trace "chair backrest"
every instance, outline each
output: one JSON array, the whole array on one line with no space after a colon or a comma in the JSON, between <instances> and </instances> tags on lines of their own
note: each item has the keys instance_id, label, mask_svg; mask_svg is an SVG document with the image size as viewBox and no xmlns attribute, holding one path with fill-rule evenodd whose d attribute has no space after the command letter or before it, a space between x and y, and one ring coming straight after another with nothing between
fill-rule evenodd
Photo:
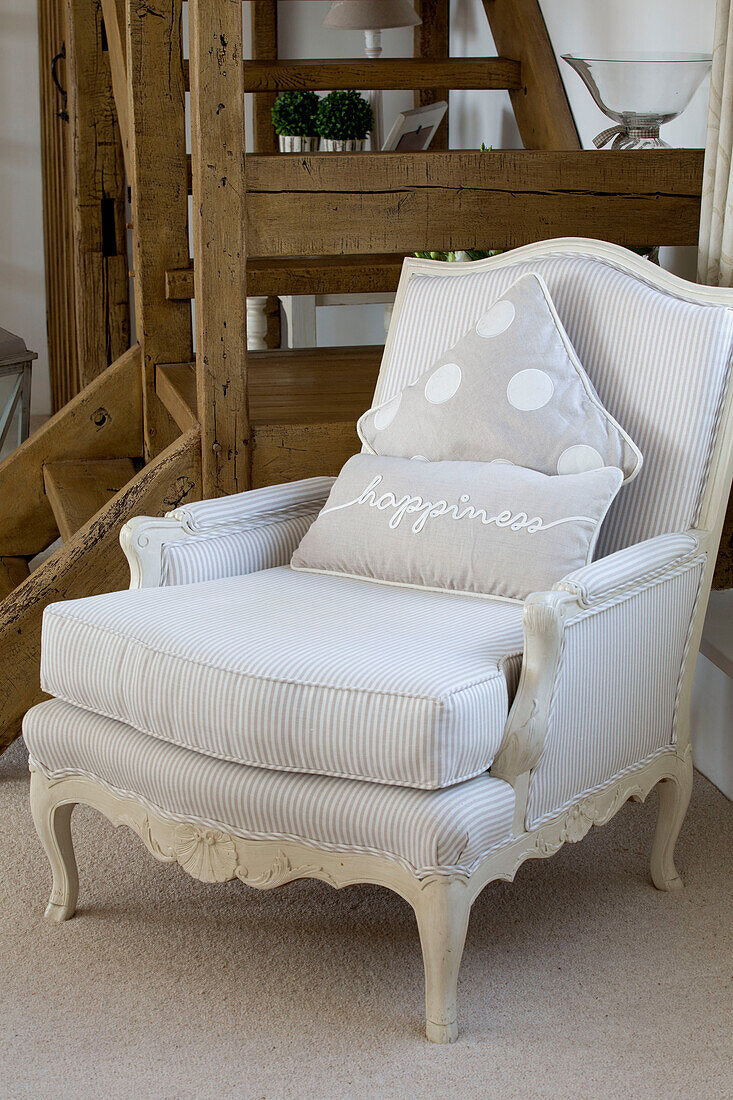
<instances>
[{"instance_id":1,"label":"chair backrest","mask_svg":"<svg viewBox=\"0 0 733 1100\"><path fill-rule=\"evenodd\" d=\"M644 466L638 477L622 489L603 528L598 557L661 533L683 531L701 524L701 509L719 517L727 499L726 473L719 475L712 489L711 470L719 468L725 440L733 433L733 409L728 393L733 357L733 291L700 286L679 279L625 249L596 240L559 239L526 246L484 261L452 264L411 259L405 261L375 395L375 403L384 402L414 380L476 320L521 275L532 270L543 277L570 338L604 405L644 452Z\"/></svg>"}]
</instances>

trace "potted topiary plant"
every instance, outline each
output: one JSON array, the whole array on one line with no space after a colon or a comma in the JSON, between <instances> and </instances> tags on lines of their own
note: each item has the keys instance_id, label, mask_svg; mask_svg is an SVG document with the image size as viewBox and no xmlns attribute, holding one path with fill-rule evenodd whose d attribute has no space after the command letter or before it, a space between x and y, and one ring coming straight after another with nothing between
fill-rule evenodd
<instances>
[{"instance_id":1,"label":"potted topiary plant","mask_svg":"<svg viewBox=\"0 0 733 1100\"><path fill-rule=\"evenodd\" d=\"M356 91L332 91L320 101L315 122L316 130L322 139L322 150L327 151L363 151L365 139L374 125L374 112L368 101Z\"/></svg>"},{"instance_id":2,"label":"potted topiary plant","mask_svg":"<svg viewBox=\"0 0 733 1100\"><path fill-rule=\"evenodd\" d=\"M315 120L319 102L318 96L312 91L289 91L280 94L273 105L271 112L272 123L279 138L280 152L310 152L315 150L317 139Z\"/></svg>"}]
</instances>

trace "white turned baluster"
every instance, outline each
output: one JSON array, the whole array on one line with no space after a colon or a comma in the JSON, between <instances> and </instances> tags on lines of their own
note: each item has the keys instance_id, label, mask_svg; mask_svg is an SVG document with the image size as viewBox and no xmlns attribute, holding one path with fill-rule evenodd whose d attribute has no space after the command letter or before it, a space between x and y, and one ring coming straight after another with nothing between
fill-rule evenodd
<instances>
[{"instance_id":1,"label":"white turned baluster","mask_svg":"<svg viewBox=\"0 0 733 1100\"><path fill-rule=\"evenodd\" d=\"M247 350L254 351L266 350L267 320L266 308L267 300L266 296L247 297Z\"/></svg>"}]
</instances>

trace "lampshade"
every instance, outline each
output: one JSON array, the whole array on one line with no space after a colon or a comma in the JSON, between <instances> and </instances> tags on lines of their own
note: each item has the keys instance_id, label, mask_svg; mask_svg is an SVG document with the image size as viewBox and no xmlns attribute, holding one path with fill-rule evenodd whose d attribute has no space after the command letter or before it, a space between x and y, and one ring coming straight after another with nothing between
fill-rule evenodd
<instances>
[{"instance_id":1,"label":"lampshade","mask_svg":"<svg viewBox=\"0 0 733 1100\"><path fill-rule=\"evenodd\" d=\"M411 0L334 0L323 22L324 27L347 29L374 30L420 25L421 20L416 14Z\"/></svg>"}]
</instances>

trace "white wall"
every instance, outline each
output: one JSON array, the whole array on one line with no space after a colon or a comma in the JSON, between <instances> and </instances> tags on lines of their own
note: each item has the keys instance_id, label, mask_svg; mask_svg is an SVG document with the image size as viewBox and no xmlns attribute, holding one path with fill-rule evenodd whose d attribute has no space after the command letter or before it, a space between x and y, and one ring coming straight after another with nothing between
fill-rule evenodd
<instances>
[{"instance_id":1,"label":"white wall","mask_svg":"<svg viewBox=\"0 0 733 1100\"><path fill-rule=\"evenodd\" d=\"M0 10L0 280L0 324L21 334L40 357L34 369L33 411L44 412L50 408L45 320L42 226L36 6L34 0L3 0ZM703 51L711 47L715 0L617 0L605 4L576 0L541 0L556 52L605 53L636 48ZM282 57L360 56L363 40L361 33L323 29L321 22L329 6L328 0L280 0L280 48ZM506 92L455 92L451 94L452 145L476 149L482 142L504 148L520 145ZM330 343L348 342L356 337L370 343L383 339L381 307L369 306L322 311L321 340ZM459 57L495 53L480 0L452 0L452 52ZM592 102L577 76L563 63L563 75L584 144L588 145L606 120ZM676 145L699 146L705 142L706 87L702 88L686 113L666 128L667 140ZM385 57L411 53L411 30L385 31L383 39ZM676 250L662 257L666 265L690 277L694 272L693 250ZM410 95L389 92L385 96L385 128L389 126L398 108L410 105Z\"/></svg>"},{"instance_id":2,"label":"white wall","mask_svg":"<svg viewBox=\"0 0 733 1100\"><path fill-rule=\"evenodd\" d=\"M30 348L40 355L33 368L32 406L35 413L50 412L50 393L46 328L42 211L37 17L35 0L2 0L0 7L0 325L22 336Z\"/></svg>"}]
</instances>

